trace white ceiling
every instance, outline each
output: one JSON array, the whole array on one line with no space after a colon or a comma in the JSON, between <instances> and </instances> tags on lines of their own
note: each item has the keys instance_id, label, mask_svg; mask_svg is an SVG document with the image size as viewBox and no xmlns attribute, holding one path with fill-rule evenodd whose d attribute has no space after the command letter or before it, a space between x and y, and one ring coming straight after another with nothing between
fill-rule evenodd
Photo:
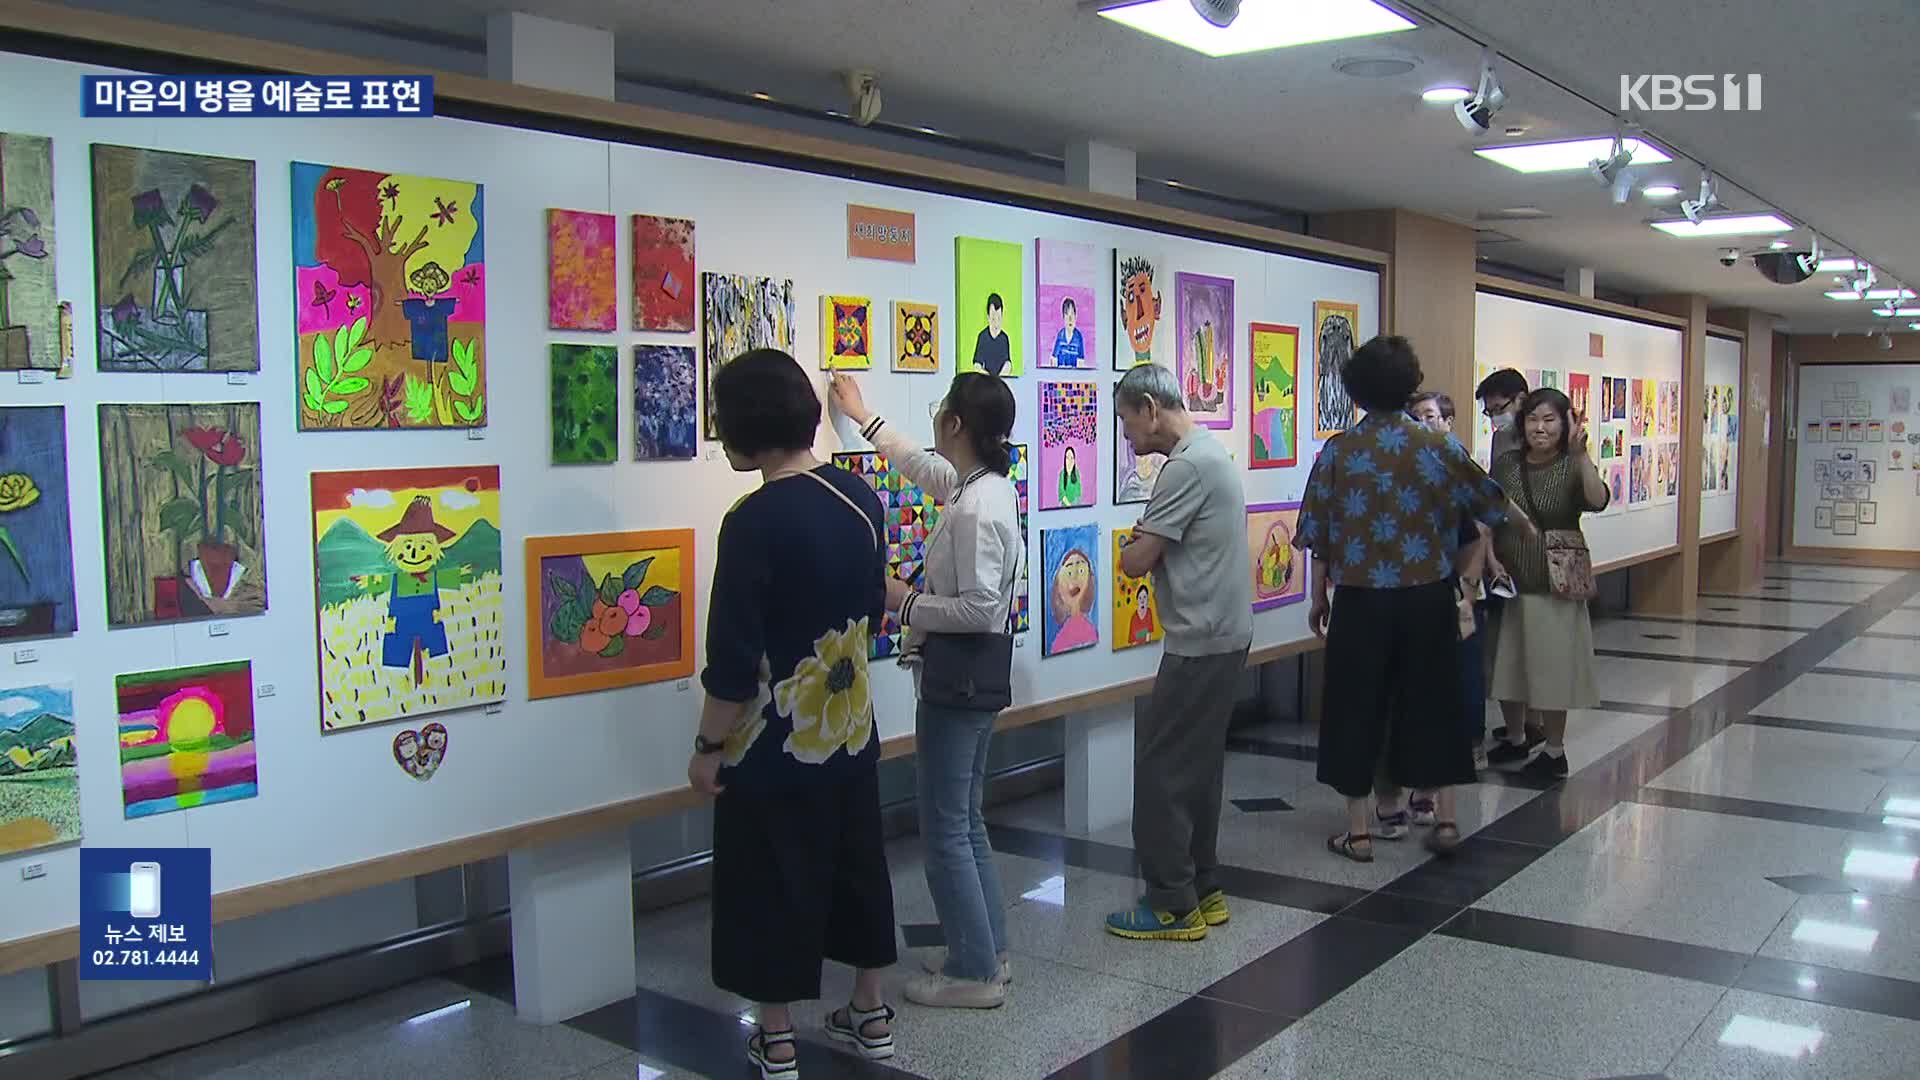
<instances>
[{"instance_id":1,"label":"white ceiling","mask_svg":"<svg viewBox=\"0 0 1920 1080\"><path fill-rule=\"evenodd\" d=\"M1633 294L1699 291L1717 306L1747 306L1782 314L1795 331L1864 330L1879 323L1865 309L1823 299L1828 278L1789 288L1766 283L1749 265L1724 270L1715 254L1730 241L1668 239L1643 224L1660 211L1642 201L1618 208L1583 174L1525 177L1472 156L1473 139L1443 110L1418 101L1422 88L1475 78L1479 38L1497 46L1509 104L1495 125L1526 124L1524 141L1612 133L1611 105L1622 73L1762 73L1766 88L1763 113L1660 113L1644 118L1650 133L1722 173L1721 196L1730 209L1776 208L1920 287L1920 217L1914 199L1920 160L1920 5L1913 0L1476 0L1416 0L1404 9L1423 25L1406 33L1213 60L1138 34L1093 15L1080 0L460 0L401 6L386 0L213 0L223 6L293 11L439 35L480 35L486 14L513 9L615 30L622 73L740 92L764 91L786 102L823 109L846 106L832 73L858 66L878 72L886 99L885 119L1050 153L1085 136L1136 147L1142 172L1311 212L1401 206L1468 223L1511 207L1537 207L1544 220L1479 222L1508 236L1483 246L1485 256L1556 275L1570 265L1594 266L1602 286ZM1338 59L1394 55L1418 62L1409 74L1383 79L1352 78L1333 70ZM1683 159L1656 176L1691 190L1698 172Z\"/></svg>"}]
</instances>

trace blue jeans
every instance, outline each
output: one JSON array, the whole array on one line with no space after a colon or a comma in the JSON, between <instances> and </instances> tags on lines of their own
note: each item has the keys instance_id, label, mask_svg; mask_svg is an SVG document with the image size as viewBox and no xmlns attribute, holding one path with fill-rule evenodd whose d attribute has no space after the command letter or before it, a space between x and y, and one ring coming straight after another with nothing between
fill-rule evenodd
<instances>
[{"instance_id":1,"label":"blue jeans","mask_svg":"<svg viewBox=\"0 0 1920 1080\"><path fill-rule=\"evenodd\" d=\"M987 981L998 975L998 954L1007 950L1004 902L982 811L982 803L988 745L997 713L935 707L921 703L916 714L916 751L920 828L925 850L925 873L949 953L944 973L953 978Z\"/></svg>"}]
</instances>

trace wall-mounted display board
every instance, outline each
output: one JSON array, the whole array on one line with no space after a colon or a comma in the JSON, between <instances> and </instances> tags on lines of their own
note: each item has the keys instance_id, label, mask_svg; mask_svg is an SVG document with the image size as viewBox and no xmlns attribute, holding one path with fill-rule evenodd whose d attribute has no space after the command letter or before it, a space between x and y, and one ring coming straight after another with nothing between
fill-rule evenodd
<instances>
[{"instance_id":1,"label":"wall-mounted display board","mask_svg":"<svg viewBox=\"0 0 1920 1080\"><path fill-rule=\"evenodd\" d=\"M1176 368L1176 274L1199 275L1232 291L1232 319L1213 318L1210 354L1186 357L1219 440L1248 467L1252 409L1304 396L1253 390L1249 324L1312 327L1316 304L1351 305L1359 341L1378 331L1381 273L1377 264L1329 261L882 183L465 120L77 119L71 102L90 66L0 53L0 131L49 136L62 240L55 255L55 299L95 306L91 147L97 143L250 163L259 371L223 359L220 327L209 321L212 368L101 374L96 333L77 333L74 379L4 379L8 431L65 407L64 497L0 510L0 525L20 536L54 536L53 507L69 511L71 562L22 559L44 588L0 585L7 606L46 608L31 665L0 651L0 685L71 686L74 745L80 821L43 813L28 842L74 833L106 846L210 845L216 891L280 880L682 787L701 692L675 675L705 652L714 546L722 516L759 478L734 471L704 429L710 342L787 342L823 393L821 297L866 298L869 368L856 372L870 404L924 447L933 437L929 409L977 349L995 291L1019 415L1011 439L1040 455L1042 384L1069 382L1096 422L1073 425L1079 481L1056 469L1029 508L1027 632L1014 653L1016 705L1066 697L1150 675L1162 648L1111 636L1110 535L1138 521L1141 504L1116 505L1114 396L1114 251L1153 253L1164 338L1149 327L1152 361ZM246 662L252 709L220 699L248 736L250 796L127 817L115 678L132 673L197 671ZM1078 529L1086 536L1094 645L1044 657L1042 536ZM588 305L555 304L553 209L614 217L614 289L596 277ZM44 851L45 880L0 872L1 940L71 925L77 860L72 846ZM103 558L103 475L133 490L169 546L138 577ZM849 203L914 215L917 262L849 259L845 226ZM528 539L691 529L690 559L649 538L547 565L545 584L527 577ZM1297 464L1244 472L1247 503L1297 501L1318 446L1306 418L1296 418ZM883 658L872 663L872 693L882 739L913 731L910 673ZM583 418L551 359L611 348L615 363L560 374L610 383L617 413ZM148 406L156 429L134 471L100 422L100 404ZM115 629L109 595L155 604L158 577L174 578L182 617ZM1256 613L1254 648L1308 639L1303 604ZM819 457L871 448L837 415L819 431ZM1067 264L1078 294L1037 294L1056 279L1053 243L1094 249ZM56 485L60 462L36 453L19 468ZM202 303L192 263L181 280L189 326ZM1291 378L1313 386L1313 350L1302 337ZM1077 361L1063 316L1070 295L1083 346ZM212 225L243 204L223 186ZM153 320L150 273L134 296ZM677 633L686 611L698 617L689 645ZM579 268L563 236L564 285ZM934 338L902 346L898 328ZM896 301L923 313L894 319ZM567 434L591 419L591 440ZM0 576L18 570L0 549Z\"/></svg>"},{"instance_id":2,"label":"wall-mounted display board","mask_svg":"<svg viewBox=\"0 0 1920 1080\"><path fill-rule=\"evenodd\" d=\"M1798 369L1799 388L1798 415L1803 423L1798 435L1792 490L1793 518L1792 546L1806 549L1837 548L1908 552L1920 551L1920 471L1914 468L1915 455L1920 453L1920 413L1915 412L1915 389L1920 386L1920 364L1802 365Z\"/></svg>"},{"instance_id":3,"label":"wall-mounted display board","mask_svg":"<svg viewBox=\"0 0 1920 1080\"><path fill-rule=\"evenodd\" d=\"M1739 475L1739 447L1744 425L1742 390L1743 344L1740 340L1709 335L1706 340L1705 366L1704 440L1701 452L1702 484L1700 535L1705 540L1736 531Z\"/></svg>"},{"instance_id":4,"label":"wall-mounted display board","mask_svg":"<svg viewBox=\"0 0 1920 1080\"><path fill-rule=\"evenodd\" d=\"M1586 401L1591 455L1617 497L1605 513L1584 517L1582 525L1596 566L1669 548L1680 541L1677 471L1681 458L1677 410L1663 419L1659 400L1665 383L1672 412L1682 400L1683 336L1679 329L1484 291L1477 294L1475 383L1497 369L1512 367L1527 375L1530 388L1554 387ZM1485 463L1489 431L1475 440L1476 455ZM1594 358L1591 335L1601 335L1601 356ZM1472 402L1455 404L1460 414L1479 411ZM1666 476L1659 469L1662 459L1670 461Z\"/></svg>"}]
</instances>

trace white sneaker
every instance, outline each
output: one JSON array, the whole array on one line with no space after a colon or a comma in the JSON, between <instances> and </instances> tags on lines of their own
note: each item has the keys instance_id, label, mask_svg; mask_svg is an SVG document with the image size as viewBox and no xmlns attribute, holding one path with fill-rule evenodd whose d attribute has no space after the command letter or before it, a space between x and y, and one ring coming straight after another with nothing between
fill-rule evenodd
<instances>
[{"instance_id":1,"label":"white sneaker","mask_svg":"<svg viewBox=\"0 0 1920 1080\"><path fill-rule=\"evenodd\" d=\"M929 974L916 977L907 982L904 993L907 1000L920 1005L937 1008L993 1009L1006 1004L1007 986L997 981L981 981L958 979L938 974Z\"/></svg>"},{"instance_id":2,"label":"white sneaker","mask_svg":"<svg viewBox=\"0 0 1920 1080\"><path fill-rule=\"evenodd\" d=\"M948 950L944 947L935 947L924 954L922 965L926 973L938 975L943 973L948 957ZM1005 954L1001 954L995 981L1003 986L1012 984L1010 958Z\"/></svg>"}]
</instances>

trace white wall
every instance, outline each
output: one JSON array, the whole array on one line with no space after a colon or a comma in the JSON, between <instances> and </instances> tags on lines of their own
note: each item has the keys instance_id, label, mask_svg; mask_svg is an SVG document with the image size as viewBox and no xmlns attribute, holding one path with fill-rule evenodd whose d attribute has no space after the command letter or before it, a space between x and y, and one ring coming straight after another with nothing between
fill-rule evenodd
<instances>
[{"instance_id":1,"label":"white wall","mask_svg":"<svg viewBox=\"0 0 1920 1080\"><path fill-rule=\"evenodd\" d=\"M1920 415L1914 411L1913 395L1920 386L1920 364L1802 365L1798 368L1799 399L1792 544L1797 546L1920 552L1920 472L1914 469L1914 457L1920 453ZM1829 439L1828 423L1840 421L1841 440ZM1822 427L1818 442L1811 437L1807 426L1818 421ZM1857 440L1852 427L1860 425Z\"/></svg>"},{"instance_id":2,"label":"white wall","mask_svg":"<svg viewBox=\"0 0 1920 1080\"><path fill-rule=\"evenodd\" d=\"M699 695L669 684L530 702L525 695L523 537L645 527L694 527L698 534L696 598L703 616L719 517L754 481L734 473L704 444L698 462L549 467L546 344L556 341L691 343L698 335L553 333L546 329L546 208L673 214L697 219L699 269L790 277L796 282L796 353L810 367L817 357L819 294L871 295L880 355L892 340L888 300L936 301L942 307L944 374L865 376L870 402L925 439L928 409L954 370L953 236L983 236L1026 243L1027 326L1007 328L1032 340L1033 238L1046 236L1157 253L1165 258L1165 317L1173 319L1172 270L1230 276L1237 282L1235 429L1215 433L1245 462L1249 389L1244 364L1248 320L1302 326L1301 385L1313 384L1308 329L1315 299L1359 303L1363 338L1378 330L1378 273L972 200L683 154L454 120L76 120L74 104L85 65L0 56L0 129L54 136L60 291L82 314L92 309L88 143L97 141L256 159L262 372L239 385L203 375L98 374L83 314L74 380L5 388L7 401L67 404L80 634L36 644L40 662L19 668L0 654L0 684L46 678L74 679L86 843L104 846L212 846L215 891L302 874L681 786ZM447 761L430 783L414 782L392 762L393 724L320 737L307 474L328 468L492 464L502 466L509 701L497 714L474 709L437 716L451 731ZM482 181L486 187L490 425L475 442L464 432L296 433L288 165L293 159ZM211 639L205 623L105 631L95 409L98 401L241 401L261 401L271 610ZM245 657L278 695L258 702L259 798L128 821L122 816L111 680L121 672ZM1017 700L1048 699L1150 674L1158 649L1110 652L1110 644L1044 661L1031 637L1015 655ZM73 923L77 853L69 849L29 857L49 864L47 877L27 883L0 862L0 941ZM916 212L919 264L848 261L844 255L847 201ZM1113 507L1111 477L1103 474L1097 507L1032 513L1032 558L1042 529L1096 519L1104 530L1133 523L1141 507ZM887 661L875 670L876 703L883 737L910 732L912 692L906 674ZM1299 498L1316 446L1306 437L1297 468L1248 473L1249 502ZM1113 371L1104 339L1092 373L1059 373L1101 384L1100 472L1111 471ZM1255 648L1306 636L1303 604L1255 615ZM1028 374L1012 383L1022 413L1014 437L1036 446L1037 372L1029 349ZM844 422L823 432L820 452L865 446ZM1113 285L1101 274L1097 326L1105 338ZM623 361L621 401L630 402L630 366ZM621 405L621 439L631 431L630 405ZM622 297L629 251L621 222Z\"/></svg>"},{"instance_id":3,"label":"white wall","mask_svg":"<svg viewBox=\"0 0 1920 1080\"><path fill-rule=\"evenodd\" d=\"M1602 376L1680 381L1683 370L1683 339L1680 330L1481 291L1476 298L1476 368L1554 369L1562 373L1561 389L1572 373L1587 373L1594 381L1592 408L1599 409L1598 381ZM1596 565L1670 547L1679 541L1679 502L1657 498L1632 508L1618 502L1602 514L1587 516L1582 525ZM1603 359L1589 358L1589 334L1604 335ZM1597 422L1590 430L1597 465L1601 464L1597 447L1599 434ZM1662 441L1652 437L1645 442L1650 447Z\"/></svg>"},{"instance_id":4,"label":"white wall","mask_svg":"<svg viewBox=\"0 0 1920 1080\"><path fill-rule=\"evenodd\" d=\"M1726 475L1731 484L1728 488L1702 492L1700 534L1703 539L1712 538L1735 531L1737 527L1737 496L1739 484L1739 439L1744 435L1748 418L1744 414L1745 397L1742 366L1744 346L1739 340L1711 336L1706 337L1705 382L1708 387L1727 385L1734 387L1736 429L1731 439L1708 432L1704 436L1710 445L1717 440L1724 442L1727 462Z\"/></svg>"}]
</instances>

